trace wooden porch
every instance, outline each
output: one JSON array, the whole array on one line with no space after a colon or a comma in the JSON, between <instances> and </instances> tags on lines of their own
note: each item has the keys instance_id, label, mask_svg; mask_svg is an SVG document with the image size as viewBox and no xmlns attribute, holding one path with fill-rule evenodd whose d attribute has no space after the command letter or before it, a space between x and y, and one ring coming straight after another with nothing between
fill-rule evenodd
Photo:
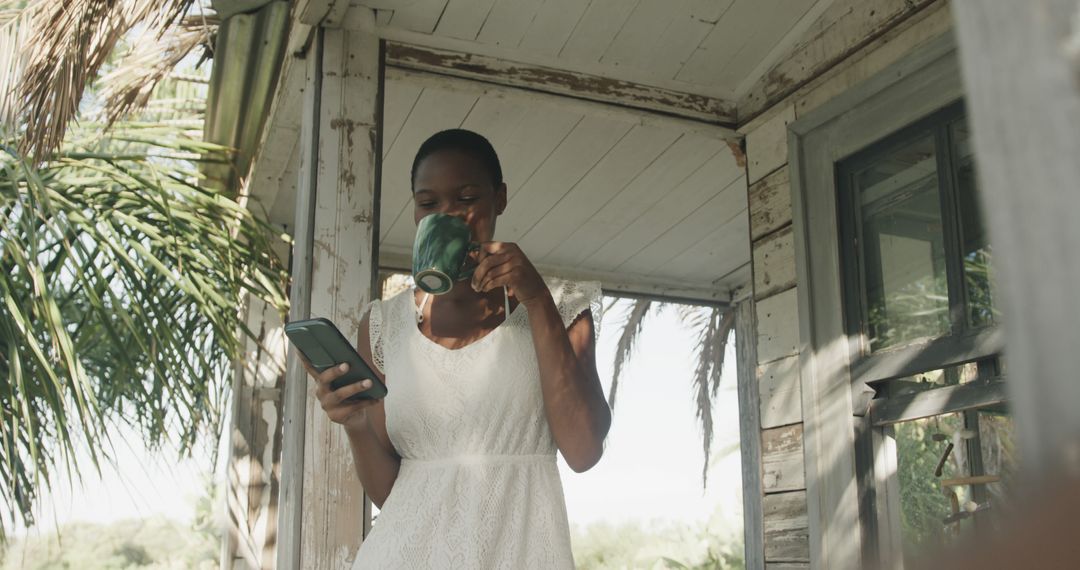
<instances>
[{"instance_id":1,"label":"wooden porch","mask_svg":"<svg viewBox=\"0 0 1080 570\"><path fill-rule=\"evenodd\" d=\"M308 0L293 3L285 44L245 187L252 208L264 208L273 221L294 237L291 319L326 315L353 336L363 305L378 292L378 272L408 268L413 228L409 215L409 166L418 144L434 131L461 126L488 136L501 156L511 199L497 237L518 243L546 274L601 281L607 293L723 306L737 311L747 568L855 568L862 562L860 547L847 539L860 530L852 441L823 428L852 418L851 392L806 374L808 358L819 353L811 330L810 312L805 213L791 184L801 173L789 161L792 124L863 89L917 73L911 58L954 45L951 6L944 0L661 1L377 0ZM370 523L370 508L354 475L346 440L313 403L304 372L285 349L276 317L254 305L247 310L252 329L265 331L264 352L255 346L237 378L230 502L233 530L224 555L234 568L347 568Z\"/></svg>"}]
</instances>

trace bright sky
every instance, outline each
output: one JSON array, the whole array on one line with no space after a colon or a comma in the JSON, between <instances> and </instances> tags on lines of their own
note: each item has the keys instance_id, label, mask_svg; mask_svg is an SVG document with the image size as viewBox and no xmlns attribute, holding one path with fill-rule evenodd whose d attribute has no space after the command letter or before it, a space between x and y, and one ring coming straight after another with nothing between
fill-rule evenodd
<instances>
[{"instance_id":1,"label":"bright sky","mask_svg":"<svg viewBox=\"0 0 1080 570\"><path fill-rule=\"evenodd\" d=\"M697 338L681 325L674 310L649 317L629 366L623 373L613 425L602 461L585 474L576 474L560 462L570 522L579 526L601 521L616 523L632 520L704 521L719 507L727 520L738 519L741 508L739 452L735 451L711 467L707 492L701 486L703 453L691 382L694 365L692 350ZM119 444L115 466L104 466L102 478L88 477L84 487L72 491L67 483L59 485L51 496L44 498L37 528L30 532L48 532L59 523L74 521L108 522L128 518L160 515L188 523L192 518L196 499L205 492L204 480L210 474L208 452L195 459L177 460L175 452L154 455L141 448ZM734 347L729 345L715 416L714 450L738 440L738 422ZM599 371L607 389L611 377L614 351L623 313L618 306L605 318L597 351Z\"/></svg>"}]
</instances>

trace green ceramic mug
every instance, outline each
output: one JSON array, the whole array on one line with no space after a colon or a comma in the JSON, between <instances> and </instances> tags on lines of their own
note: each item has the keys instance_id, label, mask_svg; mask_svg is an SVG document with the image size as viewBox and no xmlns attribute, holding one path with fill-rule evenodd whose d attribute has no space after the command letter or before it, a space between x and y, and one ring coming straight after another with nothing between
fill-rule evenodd
<instances>
[{"instance_id":1,"label":"green ceramic mug","mask_svg":"<svg viewBox=\"0 0 1080 570\"><path fill-rule=\"evenodd\" d=\"M469 262L469 253L479 250L479 244L471 240L471 230L461 218L441 213L433 213L422 218L418 224L413 251L413 275L416 285L423 290L434 295L444 294L451 290L455 282L471 278L474 268Z\"/></svg>"}]
</instances>

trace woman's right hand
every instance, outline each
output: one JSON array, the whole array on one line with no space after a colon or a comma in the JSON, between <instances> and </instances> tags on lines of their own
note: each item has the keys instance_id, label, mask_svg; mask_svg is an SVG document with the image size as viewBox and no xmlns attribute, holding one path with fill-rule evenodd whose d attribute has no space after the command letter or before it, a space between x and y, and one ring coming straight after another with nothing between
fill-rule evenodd
<instances>
[{"instance_id":1,"label":"woman's right hand","mask_svg":"<svg viewBox=\"0 0 1080 570\"><path fill-rule=\"evenodd\" d=\"M343 375L348 371L348 365L344 363L327 369L320 373L301 355L301 359L305 368L316 384L316 395L324 411L332 422L341 424L348 430L367 428L367 408L378 404L380 400L363 399L351 402L345 401L350 397L369 389L372 385L372 381L367 379L341 387L335 390L331 386L332 382Z\"/></svg>"}]
</instances>

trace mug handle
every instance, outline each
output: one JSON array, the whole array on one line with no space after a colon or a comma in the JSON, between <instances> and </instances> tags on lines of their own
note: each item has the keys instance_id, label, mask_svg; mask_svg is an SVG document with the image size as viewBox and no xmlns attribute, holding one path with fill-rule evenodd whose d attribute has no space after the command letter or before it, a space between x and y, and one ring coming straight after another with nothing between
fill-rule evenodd
<instances>
[{"instance_id":1,"label":"mug handle","mask_svg":"<svg viewBox=\"0 0 1080 570\"><path fill-rule=\"evenodd\" d=\"M463 269L458 280L460 281L472 278L476 266L464 268L470 257L466 256L462 263ZM481 248L479 243L475 242L470 242L467 247L467 253L479 252Z\"/></svg>"}]
</instances>

